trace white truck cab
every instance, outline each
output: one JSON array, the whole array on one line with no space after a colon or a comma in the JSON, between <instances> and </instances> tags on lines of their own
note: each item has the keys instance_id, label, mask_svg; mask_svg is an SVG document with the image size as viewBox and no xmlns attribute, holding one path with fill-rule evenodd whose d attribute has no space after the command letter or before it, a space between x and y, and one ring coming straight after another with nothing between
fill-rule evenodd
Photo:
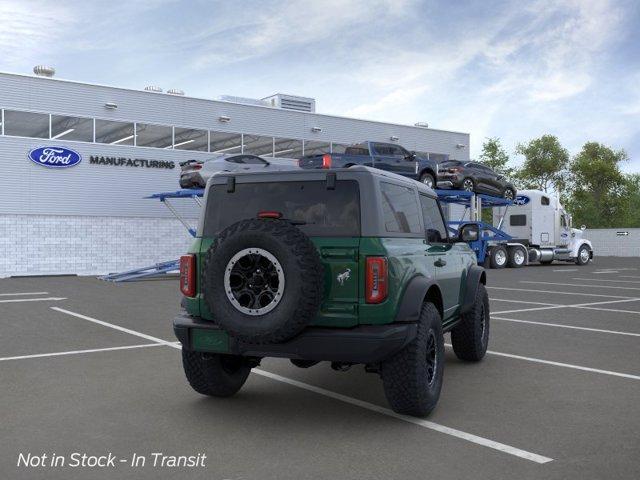
<instances>
[{"instance_id":1,"label":"white truck cab","mask_svg":"<svg viewBox=\"0 0 640 480\"><path fill-rule=\"evenodd\" d=\"M583 238L584 226L580 229L572 228L572 219L562 206L558 198L539 190L523 190L518 193L513 205L506 208L494 208L493 215L493 225L513 237L509 245L523 245L528 252L528 263L537 262L548 264L555 260L573 262L579 265L587 264L593 257L593 250L591 242Z\"/></svg>"}]
</instances>

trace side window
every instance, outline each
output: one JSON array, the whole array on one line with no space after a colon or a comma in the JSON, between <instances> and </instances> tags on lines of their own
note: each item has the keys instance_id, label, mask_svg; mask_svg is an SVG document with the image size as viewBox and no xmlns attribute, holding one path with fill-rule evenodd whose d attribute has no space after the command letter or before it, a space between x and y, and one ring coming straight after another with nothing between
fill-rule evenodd
<instances>
[{"instance_id":1,"label":"side window","mask_svg":"<svg viewBox=\"0 0 640 480\"><path fill-rule=\"evenodd\" d=\"M428 242L438 243L447 241L447 231L441 211L436 200L425 195L420 195L420 200L421 204L426 236Z\"/></svg>"},{"instance_id":2,"label":"side window","mask_svg":"<svg viewBox=\"0 0 640 480\"><path fill-rule=\"evenodd\" d=\"M373 144L374 149L376 154L379 155L392 155L391 150L389 146L385 144Z\"/></svg>"},{"instance_id":3,"label":"side window","mask_svg":"<svg viewBox=\"0 0 640 480\"><path fill-rule=\"evenodd\" d=\"M567 221L565 215L561 215L560 219L561 221L561 226L566 228L568 226Z\"/></svg>"},{"instance_id":4,"label":"side window","mask_svg":"<svg viewBox=\"0 0 640 480\"><path fill-rule=\"evenodd\" d=\"M549 197L543 196L541 198L541 205L546 206L550 205L550 201Z\"/></svg>"},{"instance_id":5,"label":"side window","mask_svg":"<svg viewBox=\"0 0 640 480\"><path fill-rule=\"evenodd\" d=\"M383 219L386 231L394 233L421 233L421 228L419 220L420 213L414 191L410 188L385 182L381 182L382 203Z\"/></svg>"},{"instance_id":6,"label":"side window","mask_svg":"<svg viewBox=\"0 0 640 480\"><path fill-rule=\"evenodd\" d=\"M402 147L394 145L390 145L387 147L389 151L389 155L394 156L402 157L406 156L405 151Z\"/></svg>"},{"instance_id":7,"label":"side window","mask_svg":"<svg viewBox=\"0 0 640 480\"><path fill-rule=\"evenodd\" d=\"M510 226L526 226L526 215L522 214L517 214L519 215L511 215L510 218Z\"/></svg>"}]
</instances>

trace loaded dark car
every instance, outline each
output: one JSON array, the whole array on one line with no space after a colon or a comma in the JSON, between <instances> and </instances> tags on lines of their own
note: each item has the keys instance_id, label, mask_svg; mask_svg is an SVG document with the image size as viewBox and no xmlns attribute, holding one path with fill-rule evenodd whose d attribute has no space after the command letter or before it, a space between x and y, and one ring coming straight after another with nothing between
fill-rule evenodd
<instances>
[{"instance_id":1,"label":"loaded dark car","mask_svg":"<svg viewBox=\"0 0 640 480\"><path fill-rule=\"evenodd\" d=\"M184 312L174 320L174 332L181 343L184 371L191 386L199 393L211 396L231 396L241 389L251 370L265 357L289 358L295 366L306 368L327 360L335 370L344 370L358 363L381 376L387 398L395 412L420 416L430 413L439 399L444 369L444 333L450 331L454 353L461 359L478 362L486 353L489 335L489 303L484 270L476 264L476 256L465 242L471 231L462 226L457 239L450 237L435 193L422 184L391 173L363 167L344 169L233 173L217 174L208 181L196 241L180 263L180 282Z\"/></svg>"},{"instance_id":2,"label":"loaded dark car","mask_svg":"<svg viewBox=\"0 0 640 480\"><path fill-rule=\"evenodd\" d=\"M328 153L306 156L299 160L299 166L304 169L327 168L346 168L356 165L366 166L388 171L420 181L430 188L435 188L438 169L438 163L425 155L421 155L414 152L410 152L398 144L375 142L364 142L346 147L345 153Z\"/></svg>"},{"instance_id":3,"label":"loaded dark car","mask_svg":"<svg viewBox=\"0 0 640 480\"><path fill-rule=\"evenodd\" d=\"M508 181L505 177L486 166L476 162L466 162L455 160L448 160L440 163L438 174L438 188L449 188L474 192L503 197L510 200L516 199L516 189L514 185Z\"/></svg>"}]
</instances>

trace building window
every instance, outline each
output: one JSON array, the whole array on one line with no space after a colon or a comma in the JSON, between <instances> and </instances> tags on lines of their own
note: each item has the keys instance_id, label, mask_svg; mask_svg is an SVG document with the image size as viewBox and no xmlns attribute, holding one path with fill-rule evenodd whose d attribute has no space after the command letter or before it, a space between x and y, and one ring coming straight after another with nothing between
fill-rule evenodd
<instances>
[{"instance_id":1,"label":"building window","mask_svg":"<svg viewBox=\"0 0 640 480\"><path fill-rule=\"evenodd\" d=\"M421 214L418 205L414 191L410 188L385 182L380 182L382 196L383 218L387 232L400 233L420 233L421 227L418 219Z\"/></svg>"},{"instance_id":2,"label":"building window","mask_svg":"<svg viewBox=\"0 0 640 480\"><path fill-rule=\"evenodd\" d=\"M303 142L300 140L280 138L274 138L274 157L293 158L300 158L303 154Z\"/></svg>"},{"instance_id":3,"label":"building window","mask_svg":"<svg viewBox=\"0 0 640 480\"><path fill-rule=\"evenodd\" d=\"M98 143L124 145L134 145L135 130L133 123L96 119L95 124L95 141Z\"/></svg>"},{"instance_id":4,"label":"building window","mask_svg":"<svg viewBox=\"0 0 640 480\"><path fill-rule=\"evenodd\" d=\"M171 148L173 144L173 131L172 127L151 124L137 123L136 126L136 146L160 148Z\"/></svg>"},{"instance_id":5,"label":"building window","mask_svg":"<svg viewBox=\"0 0 640 480\"><path fill-rule=\"evenodd\" d=\"M50 116L47 114L43 114L8 110L4 110L4 131L5 135L49 139L49 126Z\"/></svg>"},{"instance_id":6,"label":"building window","mask_svg":"<svg viewBox=\"0 0 640 480\"><path fill-rule=\"evenodd\" d=\"M229 154L237 154L242 152L242 135L234 133L220 132L210 131L210 153Z\"/></svg>"},{"instance_id":7,"label":"building window","mask_svg":"<svg viewBox=\"0 0 640 480\"><path fill-rule=\"evenodd\" d=\"M331 146L331 153L342 154L344 154L346 149L350 145L337 143L332 143Z\"/></svg>"},{"instance_id":8,"label":"building window","mask_svg":"<svg viewBox=\"0 0 640 480\"><path fill-rule=\"evenodd\" d=\"M52 115L51 120L51 139L57 139L88 142L93 142L93 119L58 115Z\"/></svg>"},{"instance_id":9,"label":"building window","mask_svg":"<svg viewBox=\"0 0 640 480\"><path fill-rule=\"evenodd\" d=\"M204 151L204 152L208 151L208 132L205 130L201 130L182 128L176 127L174 137L174 148L182 150Z\"/></svg>"},{"instance_id":10,"label":"building window","mask_svg":"<svg viewBox=\"0 0 640 480\"><path fill-rule=\"evenodd\" d=\"M243 135L243 142L244 146L243 149L243 153L269 157L273 156L273 137L269 137L253 135Z\"/></svg>"},{"instance_id":11,"label":"building window","mask_svg":"<svg viewBox=\"0 0 640 480\"><path fill-rule=\"evenodd\" d=\"M326 142L305 140L304 143L304 155L321 155L325 153L330 153L331 149L331 145L330 142Z\"/></svg>"}]
</instances>

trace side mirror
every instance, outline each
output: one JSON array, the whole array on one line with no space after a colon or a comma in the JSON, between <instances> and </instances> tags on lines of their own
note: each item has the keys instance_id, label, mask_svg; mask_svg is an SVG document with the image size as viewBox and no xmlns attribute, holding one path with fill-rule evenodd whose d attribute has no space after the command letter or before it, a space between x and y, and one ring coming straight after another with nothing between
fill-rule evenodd
<instances>
[{"instance_id":1,"label":"side mirror","mask_svg":"<svg viewBox=\"0 0 640 480\"><path fill-rule=\"evenodd\" d=\"M474 224L466 224L461 226L460 225L458 236L459 239L464 242L471 242L479 240L479 229L478 225Z\"/></svg>"},{"instance_id":2,"label":"side mirror","mask_svg":"<svg viewBox=\"0 0 640 480\"><path fill-rule=\"evenodd\" d=\"M579 228L584 231L584 229L585 231L587 227L586 226L586 225L583 225Z\"/></svg>"},{"instance_id":3,"label":"side mirror","mask_svg":"<svg viewBox=\"0 0 640 480\"><path fill-rule=\"evenodd\" d=\"M411 161L415 159L416 157L416 153L413 151L412 151L408 153L410 154L405 155L405 160Z\"/></svg>"}]
</instances>

